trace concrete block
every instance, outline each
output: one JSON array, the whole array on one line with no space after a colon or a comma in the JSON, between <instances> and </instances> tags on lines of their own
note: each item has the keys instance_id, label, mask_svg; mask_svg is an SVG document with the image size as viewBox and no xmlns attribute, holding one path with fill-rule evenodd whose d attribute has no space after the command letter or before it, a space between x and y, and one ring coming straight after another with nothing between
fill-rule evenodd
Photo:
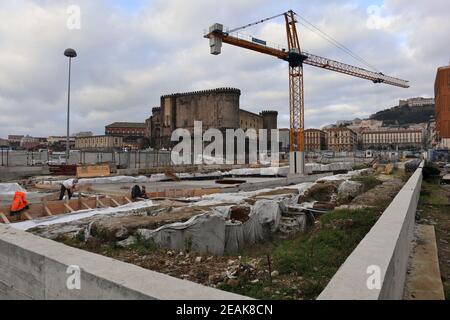
<instances>
[{"instance_id":1,"label":"concrete block","mask_svg":"<svg viewBox=\"0 0 450 320\"><path fill-rule=\"evenodd\" d=\"M250 298L215 289L172 277L109 258L74 248L18 230L6 225L0 225L0 299L135 299L214 300L241 300ZM66 284L70 274L67 273L68 267L74 265L81 269L80 279L81 289L69 290Z\"/></svg>"},{"instance_id":2,"label":"concrete block","mask_svg":"<svg viewBox=\"0 0 450 320\"><path fill-rule=\"evenodd\" d=\"M423 163L415 172L393 200L376 223L342 265L318 298L320 300L348 299L353 300L402 299L409 255L412 245L412 240L415 222L415 215L421 188ZM380 286L377 286L378 270Z\"/></svg>"}]
</instances>

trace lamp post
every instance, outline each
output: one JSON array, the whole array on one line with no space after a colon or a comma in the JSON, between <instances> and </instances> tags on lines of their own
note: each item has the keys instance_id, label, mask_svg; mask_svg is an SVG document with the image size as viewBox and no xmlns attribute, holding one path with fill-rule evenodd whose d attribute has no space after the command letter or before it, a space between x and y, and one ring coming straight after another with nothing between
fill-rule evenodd
<instances>
[{"instance_id":1,"label":"lamp post","mask_svg":"<svg viewBox=\"0 0 450 320\"><path fill-rule=\"evenodd\" d=\"M77 57L77 52L73 49L69 48L64 51L64 55L69 58L69 64L68 85L68 92L67 113L67 131L66 152L66 163L68 163L70 154L70 131L69 127L70 119L70 100L71 80L71 59Z\"/></svg>"}]
</instances>

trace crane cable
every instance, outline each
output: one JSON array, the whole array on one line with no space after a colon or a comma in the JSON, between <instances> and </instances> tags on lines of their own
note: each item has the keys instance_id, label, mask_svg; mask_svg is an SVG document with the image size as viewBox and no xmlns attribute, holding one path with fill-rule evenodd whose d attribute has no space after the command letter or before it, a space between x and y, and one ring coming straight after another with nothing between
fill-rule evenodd
<instances>
[{"instance_id":1,"label":"crane cable","mask_svg":"<svg viewBox=\"0 0 450 320\"><path fill-rule=\"evenodd\" d=\"M343 51L358 61L377 72L379 72L379 70L364 59L360 56L328 34L323 31L298 13L294 12L292 13L301 19L300 23L309 30L314 33L318 35L339 49ZM227 31L226 33L233 33L246 28L277 18L286 14L287 12L282 13L278 14L271 17L267 18L236 28Z\"/></svg>"},{"instance_id":2,"label":"crane cable","mask_svg":"<svg viewBox=\"0 0 450 320\"><path fill-rule=\"evenodd\" d=\"M231 33L236 32L243 29L259 24L265 22L269 20L271 20L284 15L287 12L282 12L284 13L278 14L277 15L267 18L263 19L259 21L248 24L241 27L235 28L231 30L227 31L227 33Z\"/></svg>"},{"instance_id":3,"label":"crane cable","mask_svg":"<svg viewBox=\"0 0 450 320\"><path fill-rule=\"evenodd\" d=\"M294 12L294 14L300 18L303 22L300 21L301 24L309 30L315 33L335 46L339 49L343 51L348 54L356 60L362 63L377 72L379 72L379 70L364 59L360 56L358 55L350 49L326 33L302 16Z\"/></svg>"}]
</instances>

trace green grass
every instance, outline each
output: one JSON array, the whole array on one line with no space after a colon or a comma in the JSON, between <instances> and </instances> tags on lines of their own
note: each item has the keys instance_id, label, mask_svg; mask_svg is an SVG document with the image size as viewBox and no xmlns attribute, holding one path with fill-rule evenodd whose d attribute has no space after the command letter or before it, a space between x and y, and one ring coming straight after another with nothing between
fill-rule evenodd
<instances>
[{"instance_id":1,"label":"green grass","mask_svg":"<svg viewBox=\"0 0 450 320\"><path fill-rule=\"evenodd\" d=\"M372 208L368 209L352 210L337 210L321 217L320 220L322 227L298 238L292 241L286 240L274 251L274 264L276 269L283 273L290 273L295 272L299 275L306 277L310 280L310 285L305 292L305 297L309 299L314 298L321 292L330 278L334 275L337 270L378 219L380 213L380 209Z\"/></svg>"},{"instance_id":2,"label":"green grass","mask_svg":"<svg viewBox=\"0 0 450 320\"><path fill-rule=\"evenodd\" d=\"M352 166L352 170L359 170L366 169L372 167L368 164L363 163L361 164L356 164Z\"/></svg>"},{"instance_id":3,"label":"green grass","mask_svg":"<svg viewBox=\"0 0 450 320\"><path fill-rule=\"evenodd\" d=\"M133 251L142 256L147 255L160 249L153 241L147 241L138 237L136 243L133 244L125 248L119 246L115 243L111 242L105 242L101 239L92 238L91 237L92 241L85 242L84 237L80 237L78 233L76 237L71 237L63 235L58 237L56 241L60 242L72 247L83 249L96 253L111 257L115 256L121 251Z\"/></svg>"},{"instance_id":4,"label":"green grass","mask_svg":"<svg viewBox=\"0 0 450 320\"><path fill-rule=\"evenodd\" d=\"M293 239L282 240L273 247L271 251L273 270L278 270L281 275L287 276L291 275L303 277L304 280L301 287L302 295L305 299L315 299L325 287L331 278L349 255L372 227L382 212L384 208L368 208L364 209L352 210L346 209L333 211L319 218L321 226L314 229ZM293 295L292 288L281 287L276 283L270 283L267 276L255 285L244 280L236 287L232 287L226 284L221 284L220 289L260 299L283 299ZM271 288L270 293L263 290L267 287Z\"/></svg>"},{"instance_id":5,"label":"green grass","mask_svg":"<svg viewBox=\"0 0 450 320\"><path fill-rule=\"evenodd\" d=\"M422 188L420 196L419 204L436 205L446 205L450 204L449 198L444 194L445 193L440 192L441 188L440 186L436 184L428 183L424 181L422 185Z\"/></svg>"},{"instance_id":6,"label":"green grass","mask_svg":"<svg viewBox=\"0 0 450 320\"><path fill-rule=\"evenodd\" d=\"M126 250L131 250L137 252L140 256L144 255L157 251L159 248L157 244L152 241L145 241L138 238L136 243L131 245L126 248L120 248Z\"/></svg>"}]
</instances>

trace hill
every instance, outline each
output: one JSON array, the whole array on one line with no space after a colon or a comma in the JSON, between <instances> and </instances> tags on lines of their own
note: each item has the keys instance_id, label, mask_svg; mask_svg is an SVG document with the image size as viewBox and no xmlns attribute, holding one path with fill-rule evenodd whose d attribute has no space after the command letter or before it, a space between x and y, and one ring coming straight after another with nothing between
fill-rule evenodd
<instances>
[{"instance_id":1,"label":"hill","mask_svg":"<svg viewBox=\"0 0 450 320\"><path fill-rule=\"evenodd\" d=\"M431 117L434 117L435 113L434 105L429 106L414 107L404 106L400 107L398 106L378 112L370 116L370 119L382 121L384 125L400 125L413 124L424 123L429 121Z\"/></svg>"}]
</instances>

